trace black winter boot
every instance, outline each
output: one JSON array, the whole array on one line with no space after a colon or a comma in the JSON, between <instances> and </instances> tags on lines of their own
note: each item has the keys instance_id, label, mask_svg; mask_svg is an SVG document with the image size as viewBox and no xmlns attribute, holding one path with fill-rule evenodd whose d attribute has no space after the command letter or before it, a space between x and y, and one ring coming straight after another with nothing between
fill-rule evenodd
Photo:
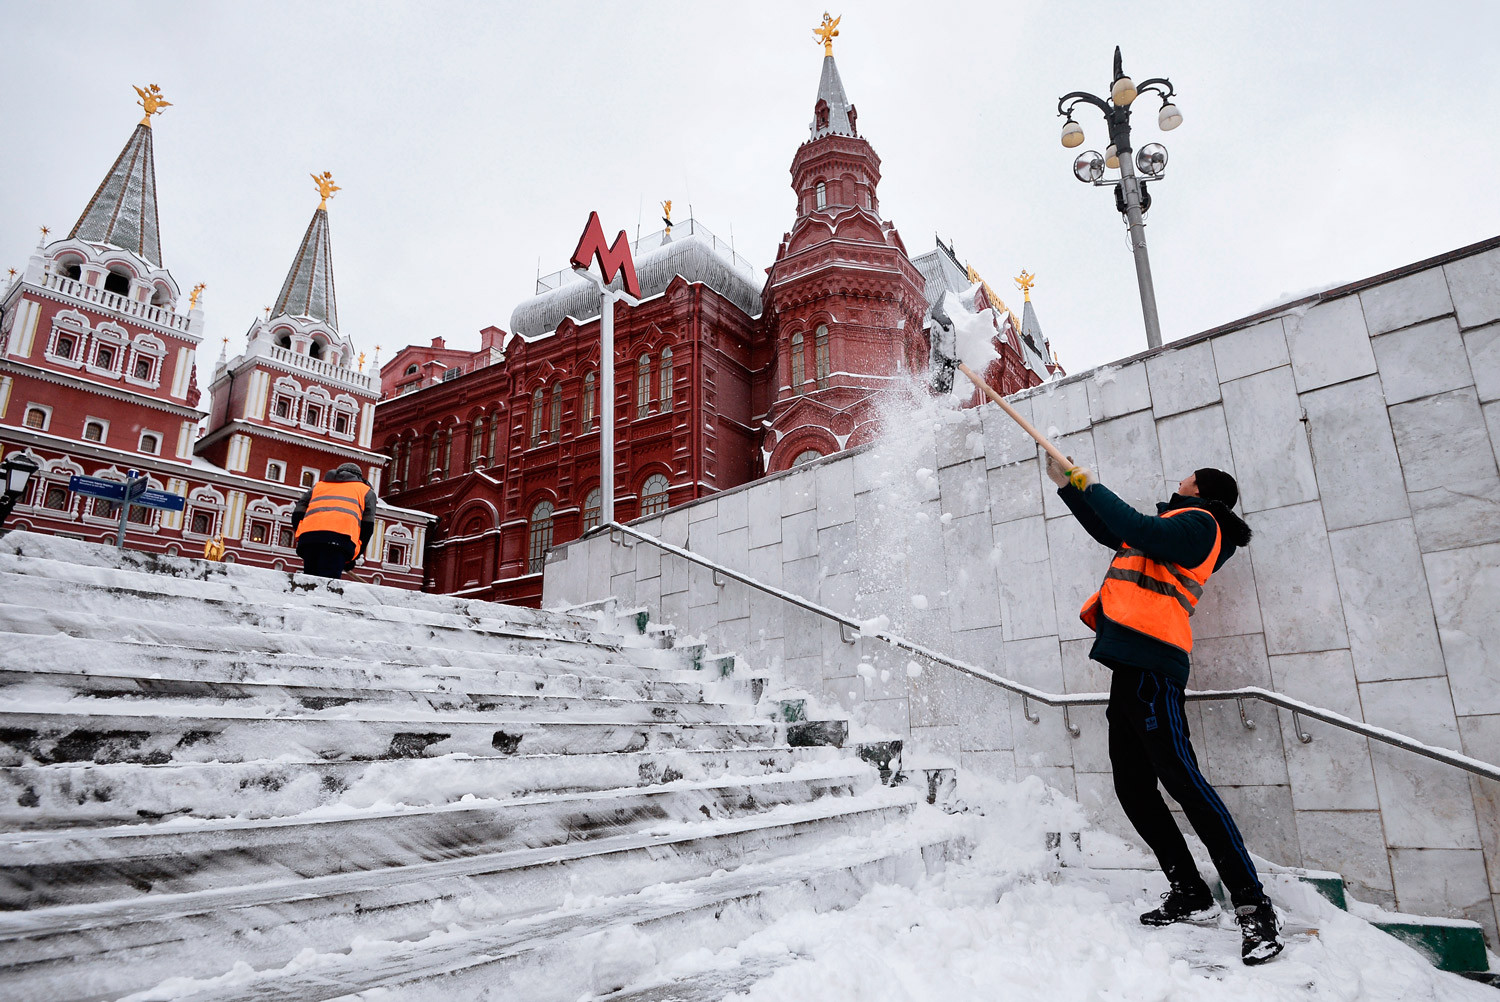
<instances>
[{"instance_id":1,"label":"black winter boot","mask_svg":"<svg viewBox=\"0 0 1500 1002\"><path fill-rule=\"evenodd\" d=\"M1172 880L1169 891L1162 895L1163 903L1157 908L1140 915L1141 924L1149 926L1164 926L1178 922L1201 922L1212 918L1218 913L1218 906L1205 882L1196 874L1187 880Z\"/></svg>"},{"instance_id":2,"label":"black winter boot","mask_svg":"<svg viewBox=\"0 0 1500 1002\"><path fill-rule=\"evenodd\" d=\"M1236 907L1236 915L1242 931L1242 960L1245 965L1259 965L1267 962L1282 952L1283 946L1278 937L1279 925L1272 903L1266 898L1257 904Z\"/></svg>"}]
</instances>

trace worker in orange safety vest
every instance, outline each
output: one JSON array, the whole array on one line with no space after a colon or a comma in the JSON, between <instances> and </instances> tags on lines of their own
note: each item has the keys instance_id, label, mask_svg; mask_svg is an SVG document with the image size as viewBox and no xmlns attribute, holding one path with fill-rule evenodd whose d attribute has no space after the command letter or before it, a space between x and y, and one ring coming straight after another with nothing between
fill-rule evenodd
<instances>
[{"instance_id":1,"label":"worker in orange safety vest","mask_svg":"<svg viewBox=\"0 0 1500 1002\"><path fill-rule=\"evenodd\" d=\"M1100 588L1085 602L1079 616L1096 635L1089 657L1112 670L1108 717L1109 753L1115 788L1125 814L1158 859L1170 885L1161 905L1139 916L1146 926L1215 919L1218 906L1161 794L1159 784L1176 800L1206 848L1233 903L1242 934L1242 961L1248 965L1264 963L1281 952L1278 921L1239 830L1220 796L1203 776L1189 739L1184 697L1193 645L1191 618L1211 574L1251 539L1251 528L1231 510L1239 498L1234 476L1213 468L1201 468L1182 480L1169 502L1158 503L1155 517L1137 511L1081 468L1070 471L1049 457L1047 471L1062 498L1089 536L1115 552Z\"/></svg>"},{"instance_id":2,"label":"worker in orange safety vest","mask_svg":"<svg viewBox=\"0 0 1500 1002\"><path fill-rule=\"evenodd\" d=\"M314 484L294 506L291 523L294 531L297 551L304 563L304 573L336 579L352 569L373 534L376 503L375 492L365 480L359 466L353 463L344 463Z\"/></svg>"}]
</instances>

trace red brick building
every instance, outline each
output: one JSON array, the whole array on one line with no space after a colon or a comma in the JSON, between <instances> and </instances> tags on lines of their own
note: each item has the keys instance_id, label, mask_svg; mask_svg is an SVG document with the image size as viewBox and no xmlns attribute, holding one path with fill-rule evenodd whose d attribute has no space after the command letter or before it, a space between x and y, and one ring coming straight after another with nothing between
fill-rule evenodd
<instances>
[{"instance_id":1,"label":"red brick building","mask_svg":"<svg viewBox=\"0 0 1500 1002\"><path fill-rule=\"evenodd\" d=\"M209 431L201 440L195 358L205 328L200 289L194 290L187 312L179 311L180 288L161 260L152 131L149 114L134 131L67 238L40 245L0 299L0 447L6 457L25 455L41 468L8 522L9 526L113 543L120 515L116 504L71 493L68 480L79 473L120 481L133 469L146 474L151 487L184 497L184 512L131 508L126 546L147 551L198 556L210 539L223 539L227 560L294 570L301 566L291 542L290 511L308 478L350 459L362 463L377 486L386 457L369 449L378 392L372 377L357 371L353 346L337 329L326 210L317 210L270 318L252 325L250 347L232 362L221 357L212 383ZM420 588L428 515L380 506L376 535L355 578Z\"/></svg>"},{"instance_id":2,"label":"red brick building","mask_svg":"<svg viewBox=\"0 0 1500 1002\"><path fill-rule=\"evenodd\" d=\"M895 227L879 213L880 158L859 132L833 57L825 55L808 139L793 155L791 171L797 211L769 269L762 273L695 220L636 241L633 251L643 301L615 307L616 514L626 521L873 439L881 392L926 373L931 349L927 325L932 304L949 292L971 313L992 308L999 357L986 374L992 385L1006 394L1036 384L1058 370L1028 302L1023 325L945 245L912 258ZM510 333L486 327L478 353L456 353L436 337L430 347L406 347L382 367L382 390L373 445L392 459L385 498L439 516L429 553L429 588L509 601L537 602L546 547L576 537L599 520L599 297L595 286L565 270L538 281L536 295L514 309Z\"/></svg>"}]
</instances>

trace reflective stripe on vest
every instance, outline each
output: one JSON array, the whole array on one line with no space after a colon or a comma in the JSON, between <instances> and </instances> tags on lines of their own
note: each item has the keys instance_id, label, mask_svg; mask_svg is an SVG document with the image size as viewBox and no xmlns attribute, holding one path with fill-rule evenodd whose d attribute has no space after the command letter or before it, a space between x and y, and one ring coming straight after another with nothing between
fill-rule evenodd
<instances>
[{"instance_id":1,"label":"reflective stripe on vest","mask_svg":"<svg viewBox=\"0 0 1500 1002\"><path fill-rule=\"evenodd\" d=\"M304 516L299 523L296 532L297 539L306 531L333 531L348 536L357 546L360 539L360 525L364 512L367 487L363 482L336 482L320 481L314 487ZM356 489L354 494L346 493Z\"/></svg>"},{"instance_id":2,"label":"reflective stripe on vest","mask_svg":"<svg viewBox=\"0 0 1500 1002\"><path fill-rule=\"evenodd\" d=\"M1113 559L1100 588L1084 604L1079 616L1090 628L1096 630L1099 612L1114 622L1190 653L1193 643L1190 620L1221 551L1222 534L1215 519L1215 539L1208 558L1191 569L1156 560L1125 543ZM1188 511L1211 513L1199 508L1180 508L1165 513L1160 517L1169 518Z\"/></svg>"}]
</instances>

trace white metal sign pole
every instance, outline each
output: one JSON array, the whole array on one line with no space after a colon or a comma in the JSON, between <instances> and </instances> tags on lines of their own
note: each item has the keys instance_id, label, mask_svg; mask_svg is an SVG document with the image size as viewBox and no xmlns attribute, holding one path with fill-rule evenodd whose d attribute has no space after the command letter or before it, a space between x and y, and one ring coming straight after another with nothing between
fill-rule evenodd
<instances>
[{"instance_id":1,"label":"white metal sign pole","mask_svg":"<svg viewBox=\"0 0 1500 1002\"><path fill-rule=\"evenodd\" d=\"M600 359L601 384L599 389L601 422L600 447L601 481L601 520L604 525L614 522L614 466L615 406L614 295L607 285L601 284Z\"/></svg>"}]
</instances>

